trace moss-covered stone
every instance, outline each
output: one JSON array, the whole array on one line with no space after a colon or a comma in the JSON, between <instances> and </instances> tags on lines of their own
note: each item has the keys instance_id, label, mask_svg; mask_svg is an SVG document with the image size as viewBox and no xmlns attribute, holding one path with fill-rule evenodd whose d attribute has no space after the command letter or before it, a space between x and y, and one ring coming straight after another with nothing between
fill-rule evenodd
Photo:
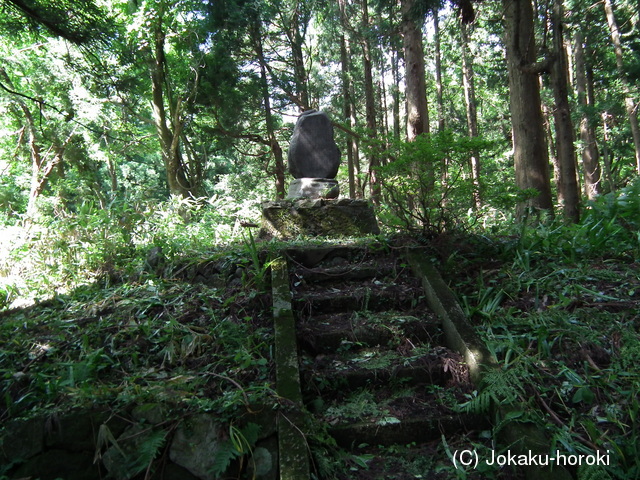
<instances>
[{"instance_id":1,"label":"moss-covered stone","mask_svg":"<svg viewBox=\"0 0 640 480\"><path fill-rule=\"evenodd\" d=\"M463 355L468 366L472 380L477 384L481 382L485 369L499 368L496 361L467 320L453 293L426 256L418 249L408 249L407 257L413 269L421 278L424 291L430 306L441 319L448 347L456 350ZM543 455L548 454L550 441L542 428L535 424L511 421L502 425L499 432L500 441L507 446L517 455L539 454ZM568 480L572 478L568 470L562 466L533 466L522 467L526 480ZM509 407L495 406L493 414L504 418L508 416Z\"/></svg>"},{"instance_id":2,"label":"moss-covered stone","mask_svg":"<svg viewBox=\"0 0 640 480\"><path fill-rule=\"evenodd\" d=\"M263 207L263 218L260 236L287 239L303 236L328 236L336 238L376 234L380 232L372 205L368 201L347 199L304 199L300 200L287 200L275 202L264 202Z\"/></svg>"},{"instance_id":3,"label":"moss-covered stone","mask_svg":"<svg viewBox=\"0 0 640 480\"><path fill-rule=\"evenodd\" d=\"M463 356L468 367L471 378L477 384L480 380L482 367L494 365L495 361L486 347L476 334L473 328L468 322L452 291L448 287L438 272L419 249L408 249L406 256L415 273L420 277L425 295L429 305L442 321L442 326L448 347L458 352Z\"/></svg>"},{"instance_id":4,"label":"moss-covered stone","mask_svg":"<svg viewBox=\"0 0 640 480\"><path fill-rule=\"evenodd\" d=\"M287 400L287 408L279 412L277 421L280 464L279 470L281 480L299 480L308 479L310 474L308 454L304 436L299 426L303 424L302 402L295 325L295 321L291 307L291 295L289 287L289 279L287 263L284 258L279 258L272 261L272 284L275 339L276 389L279 396Z\"/></svg>"}]
</instances>

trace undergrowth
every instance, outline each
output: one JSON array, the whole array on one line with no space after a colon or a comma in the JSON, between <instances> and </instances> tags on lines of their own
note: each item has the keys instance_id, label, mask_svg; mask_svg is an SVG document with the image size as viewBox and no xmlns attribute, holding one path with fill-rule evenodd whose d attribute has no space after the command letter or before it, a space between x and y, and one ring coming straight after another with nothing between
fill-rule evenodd
<instances>
[{"instance_id":1,"label":"undergrowth","mask_svg":"<svg viewBox=\"0 0 640 480\"><path fill-rule=\"evenodd\" d=\"M32 225L3 227L9 234L1 254L0 317L0 424L46 412L100 405L119 411L137 403L160 403L166 406L169 418L177 419L191 412L213 412L229 424L228 442L217 463L220 469L229 461L249 455L255 441L255 427L233 424L239 413L256 404L276 405L279 401L272 391L270 306L264 292L268 285L268 266L253 235L243 230L238 221L219 225L212 209L177 202L145 212L129 205L108 213L87 202L73 216L46 219ZM469 440L481 453L500 447L495 440L508 422L534 423L546 432L552 450L570 454L609 451L610 464L599 469L582 466L573 472L579 478L640 478L640 432L639 413L640 300L640 181L615 194L603 196L585 208L581 222L571 226L555 220L540 224L514 223L491 224L454 246L442 250L442 268L476 329L498 362L498 369L486 375L482 385L457 406L460 410L479 413L498 412L491 431ZM161 431L148 437L146 460L162 450L166 438ZM365 468L371 457L366 453L342 458L352 468ZM212 282L185 278L198 269L208 269ZM461 479L475 475L440 465L442 472ZM438 453L452 452L454 440L443 438ZM361 413L372 405L364 395L358 405ZM153 247L160 253L156 260L148 255Z\"/></svg>"},{"instance_id":2,"label":"undergrowth","mask_svg":"<svg viewBox=\"0 0 640 480\"><path fill-rule=\"evenodd\" d=\"M220 474L233 461L236 469L248 468L256 439L254 427L239 420L255 405L279 405L273 387L269 286L263 256L254 242L242 243L242 226L216 225L213 210L176 200L144 212L131 205L107 212L87 202L73 215L47 218L21 226L4 226L9 235L0 255L0 425L7 426L34 418L56 418L78 411L109 411L112 418L129 418L132 409L161 405L162 420L159 426L142 423L134 425L129 435L117 436L104 424L97 426L95 462L107 465L111 474L121 478L148 477L164 459L176 426L196 413L210 412L221 425L228 425L229 441L222 441L214 464ZM13 463L4 466L0 460L0 477L11 470Z\"/></svg>"},{"instance_id":3,"label":"undergrowth","mask_svg":"<svg viewBox=\"0 0 640 480\"><path fill-rule=\"evenodd\" d=\"M640 356L640 245L638 234L640 226L640 182L636 182L617 194L604 196L586 208L580 223L568 226L557 220L537 225L520 224L493 237L478 237L446 259L448 274L471 321L498 363L496 369L485 374L482 384L458 407L464 411L496 414L492 434L498 438L504 425L515 422L536 424L550 441L549 453L586 454L607 453L609 465L584 465L571 469L576 478L625 479L640 478L640 424L638 420L640 377L637 367Z\"/></svg>"}]
</instances>

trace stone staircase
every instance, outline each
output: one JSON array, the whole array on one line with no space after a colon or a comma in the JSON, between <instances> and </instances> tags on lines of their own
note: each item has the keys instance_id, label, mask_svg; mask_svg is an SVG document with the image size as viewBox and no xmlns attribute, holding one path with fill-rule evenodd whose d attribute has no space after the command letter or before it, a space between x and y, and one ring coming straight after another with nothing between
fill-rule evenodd
<instances>
[{"instance_id":1,"label":"stone staircase","mask_svg":"<svg viewBox=\"0 0 640 480\"><path fill-rule=\"evenodd\" d=\"M319 442L307 437L312 460L308 472L316 478L399 478L445 478L432 474L439 468L435 453L442 440L487 427L485 419L459 413L453 408L473 389L467 365L461 352L451 350L440 318L431 308L420 278L414 274L406 255L373 244L369 246L333 246L286 250L287 277L291 294L291 311L294 320L300 383L300 408L312 417L313 430L324 429L327 438ZM328 453L344 467L332 469ZM440 463L450 462L440 449Z\"/></svg>"}]
</instances>

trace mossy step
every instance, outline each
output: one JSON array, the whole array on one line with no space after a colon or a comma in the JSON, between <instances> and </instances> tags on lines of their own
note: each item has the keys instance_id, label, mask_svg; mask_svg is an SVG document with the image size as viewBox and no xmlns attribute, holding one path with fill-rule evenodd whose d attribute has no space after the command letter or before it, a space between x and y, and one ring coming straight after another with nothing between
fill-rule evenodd
<instances>
[{"instance_id":1,"label":"mossy step","mask_svg":"<svg viewBox=\"0 0 640 480\"><path fill-rule=\"evenodd\" d=\"M295 292L292 304L294 308L298 313L298 318L302 318L329 313L341 312L370 311L406 310L415 308L419 302L411 289L401 284L391 284L379 282L367 282L349 286L334 284L321 288L317 287Z\"/></svg>"},{"instance_id":2,"label":"mossy step","mask_svg":"<svg viewBox=\"0 0 640 480\"><path fill-rule=\"evenodd\" d=\"M287 248L286 253L292 266L302 266L308 268L320 267L329 265L338 259L338 262L346 261L350 263L355 263L363 261L367 259L379 256L379 250L361 246L339 245L323 245L321 246L309 246L302 248Z\"/></svg>"},{"instance_id":3,"label":"mossy step","mask_svg":"<svg viewBox=\"0 0 640 480\"><path fill-rule=\"evenodd\" d=\"M301 375L307 388L314 385L328 385L336 389L348 388L352 390L366 386L397 384L402 385L444 385L448 383L465 383L468 379L467 367L462 363L460 355L443 347L432 349L428 346L420 346L412 350L408 343L394 350L379 348L363 349L356 352L348 352L332 355L319 355L313 359L301 360Z\"/></svg>"},{"instance_id":4,"label":"mossy step","mask_svg":"<svg viewBox=\"0 0 640 480\"><path fill-rule=\"evenodd\" d=\"M423 416L418 415L407 418L386 417L378 420L336 425L329 428L329 433L335 440L338 445L347 448L363 444L383 446L398 445L406 445L412 443L421 443L439 439L443 435L448 436L455 435L474 430L488 429L488 421L482 416L470 414L452 414L435 416L429 413Z\"/></svg>"},{"instance_id":5,"label":"mossy step","mask_svg":"<svg viewBox=\"0 0 640 480\"><path fill-rule=\"evenodd\" d=\"M398 269L392 264L381 265L374 261L364 263L352 264L345 260L327 267L320 267L308 268L302 267L294 269L291 273L294 286L305 283L308 284L334 281L355 280L360 280L386 277L398 272Z\"/></svg>"},{"instance_id":6,"label":"mossy step","mask_svg":"<svg viewBox=\"0 0 640 480\"><path fill-rule=\"evenodd\" d=\"M423 310L411 310L407 312L394 311L363 313L338 313L316 316L298 322L297 327L298 342L304 350L313 354L326 353L334 353L339 349L343 350L354 347L374 347L380 345L392 345L407 341L414 344L423 343L438 344L441 334L440 321L432 312Z\"/></svg>"},{"instance_id":7,"label":"mossy step","mask_svg":"<svg viewBox=\"0 0 640 480\"><path fill-rule=\"evenodd\" d=\"M430 479L445 480L454 478L466 478L463 476L457 477L452 472L452 461L447 455L441 437L433 441L421 443L398 444L387 446L360 444L350 447L349 452L357 462L355 467L351 465L348 476L342 477L351 480L387 480ZM328 480L329 476L322 479Z\"/></svg>"},{"instance_id":8,"label":"mossy step","mask_svg":"<svg viewBox=\"0 0 640 480\"><path fill-rule=\"evenodd\" d=\"M381 445L420 443L439 438L444 433L448 436L471 430L484 429L486 424L482 417L459 412L455 408L466 399L464 394L469 392L470 384L461 383L451 384L446 387L428 385L424 386L410 386L399 384L383 385L375 388L370 386L352 390L345 389L323 392L323 396L312 399L307 402L309 411L313 413L318 421L328 426L328 431L340 445L347 447L356 447L362 444Z\"/></svg>"}]
</instances>

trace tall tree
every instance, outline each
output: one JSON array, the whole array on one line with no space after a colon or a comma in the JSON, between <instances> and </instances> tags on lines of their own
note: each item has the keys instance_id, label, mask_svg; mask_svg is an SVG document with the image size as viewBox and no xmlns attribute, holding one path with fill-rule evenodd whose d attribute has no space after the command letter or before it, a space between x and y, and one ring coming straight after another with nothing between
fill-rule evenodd
<instances>
[{"instance_id":1,"label":"tall tree","mask_svg":"<svg viewBox=\"0 0 640 480\"><path fill-rule=\"evenodd\" d=\"M427 103L425 69L422 35L422 25L424 21L424 14L417 0L401 0L401 31L403 39L403 46L405 65L405 74L407 113L407 140L412 141L420 134L429 133L429 117Z\"/></svg>"},{"instance_id":2,"label":"tall tree","mask_svg":"<svg viewBox=\"0 0 640 480\"><path fill-rule=\"evenodd\" d=\"M19 136L19 144L26 140L31 162L31 177L27 210L27 218L34 218L37 212L37 201L57 169L61 168L65 150L76 133L72 127L64 140L55 139L44 153L41 144L41 140L39 133L39 129L29 106L22 97L16 95L13 99L14 110L20 110L16 114L22 114L25 123ZM0 80L15 92L13 84L5 69L0 66Z\"/></svg>"},{"instance_id":3,"label":"tall tree","mask_svg":"<svg viewBox=\"0 0 640 480\"><path fill-rule=\"evenodd\" d=\"M557 154L559 167L558 196L565 218L576 223L579 219L579 204L580 196L576 174L576 156L574 144L574 130L569 103L568 92L568 65L564 39L564 27L563 22L564 12L562 0L554 0L551 22L554 50L554 60L551 67L551 79L555 102L554 114L555 124Z\"/></svg>"},{"instance_id":4,"label":"tall tree","mask_svg":"<svg viewBox=\"0 0 640 480\"><path fill-rule=\"evenodd\" d=\"M263 108L265 119L265 125L269 147L273 155L275 163L275 178L276 196L280 199L284 198L285 194L285 166L283 152L276 135L275 122L273 116L267 71L267 61L264 54L262 34L262 26L261 19L257 15L251 27L253 48L259 65L260 73L260 79L263 101Z\"/></svg>"},{"instance_id":5,"label":"tall tree","mask_svg":"<svg viewBox=\"0 0 640 480\"><path fill-rule=\"evenodd\" d=\"M579 28L575 33L574 48L575 68L576 90L579 104L581 108L580 123L579 129L582 146L581 152L585 191L588 199L593 200L597 195L601 193L601 187L600 183L601 177L598 147L593 122L589 114L589 107L593 107L593 99L589 92L584 47L584 38Z\"/></svg>"},{"instance_id":6,"label":"tall tree","mask_svg":"<svg viewBox=\"0 0 640 480\"><path fill-rule=\"evenodd\" d=\"M624 66L623 49L618 26L611 0L604 0L604 8L611 35L611 39L613 44L615 53L617 70L623 85L624 101L631 130L635 152L636 168L637 173L640 174L640 126L638 121L636 100L634 100L632 90L627 77Z\"/></svg>"},{"instance_id":7,"label":"tall tree","mask_svg":"<svg viewBox=\"0 0 640 480\"><path fill-rule=\"evenodd\" d=\"M280 24L287 39L290 51L295 89L292 98L302 111L311 107L309 94L308 75L305 64L304 47L305 37L312 13L311 4L310 0L286 0L288 1L278 2L278 15L280 20Z\"/></svg>"},{"instance_id":8,"label":"tall tree","mask_svg":"<svg viewBox=\"0 0 640 480\"><path fill-rule=\"evenodd\" d=\"M469 45L470 45L469 25L462 21L460 25L461 50L462 60L462 73L467 122L467 130L470 138L476 138L479 134L478 126L477 107L473 63ZM475 209L480 209L482 202L480 188L480 160L478 152L474 152L470 159L471 171L474 187L473 196Z\"/></svg>"},{"instance_id":9,"label":"tall tree","mask_svg":"<svg viewBox=\"0 0 640 480\"><path fill-rule=\"evenodd\" d=\"M339 0L339 15L341 28L340 39L340 52L342 99L342 109L344 121L348 122L351 128L356 127L355 108L352 92L352 88L351 76L353 75L351 58L352 50L351 43L347 34L353 32L349 23L346 0ZM350 198L355 198L360 195L359 180L357 173L359 173L358 142L356 138L352 135L347 135L346 140L346 148Z\"/></svg>"},{"instance_id":10,"label":"tall tree","mask_svg":"<svg viewBox=\"0 0 640 480\"><path fill-rule=\"evenodd\" d=\"M186 168L181 151L181 136L183 132L185 122L184 111L184 98L172 95L170 90L170 80L167 76L168 67L165 49L165 45L167 33L165 23L168 6L163 0L158 3L151 19L151 44L147 50L149 57L149 68L151 80L153 117L156 129L163 161L166 170L167 182L170 193L184 198L194 194L193 187L187 178Z\"/></svg>"},{"instance_id":11,"label":"tall tree","mask_svg":"<svg viewBox=\"0 0 640 480\"><path fill-rule=\"evenodd\" d=\"M368 2L367 0L362 0L361 5L362 9L361 16L361 30L363 34L361 38L361 44L363 56L364 83L365 97L366 124L368 136L375 141L378 132L376 114L375 90L373 78L373 52L370 35L370 20ZM380 158L376 148L374 147L370 155L369 166L369 179L370 195L374 203L379 203L380 199L380 187L377 170L380 165Z\"/></svg>"},{"instance_id":12,"label":"tall tree","mask_svg":"<svg viewBox=\"0 0 640 480\"><path fill-rule=\"evenodd\" d=\"M532 5L530 0L503 0L503 5L505 28L504 38L509 79L510 103L516 184L522 190L534 189L536 193L526 201L518 204L518 212L521 217L528 207L552 212L553 206L549 173L548 157L541 106L540 91L538 75L546 66L538 64L535 37Z\"/></svg>"},{"instance_id":13,"label":"tall tree","mask_svg":"<svg viewBox=\"0 0 640 480\"><path fill-rule=\"evenodd\" d=\"M436 98L438 122L438 132L443 132L445 128L443 89L441 43L440 24L438 15L439 15L438 9L436 8L432 10L433 16L435 59L436 87Z\"/></svg>"}]
</instances>

